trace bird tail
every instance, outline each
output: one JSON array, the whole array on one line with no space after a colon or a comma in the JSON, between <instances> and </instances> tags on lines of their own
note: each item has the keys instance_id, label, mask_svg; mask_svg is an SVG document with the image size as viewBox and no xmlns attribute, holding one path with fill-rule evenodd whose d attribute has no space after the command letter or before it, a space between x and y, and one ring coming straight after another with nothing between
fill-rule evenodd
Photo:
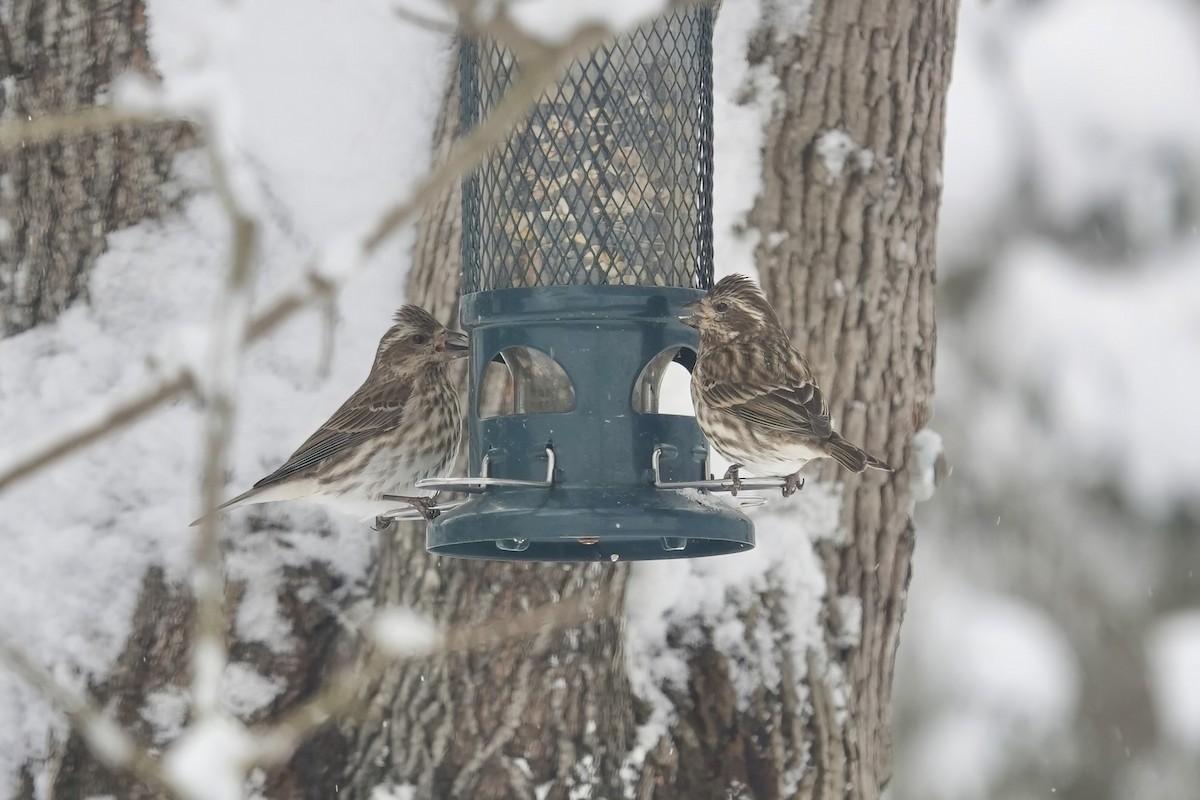
<instances>
[{"instance_id":1,"label":"bird tail","mask_svg":"<svg viewBox=\"0 0 1200 800\"><path fill-rule=\"evenodd\" d=\"M296 490L302 487L283 483L275 483L252 488L216 507L213 511L198 518L191 523L189 527L194 527L199 524L210 515L244 506L278 500L296 499L307 496L310 492Z\"/></svg>"},{"instance_id":2,"label":"bird tail","mask_svg":"<svg viewBox=\"0 0 1200 800\"><path fill-rule=\"evenodd\" d=\"M869 468L892 472L892 468L881 460L872 456L843 438L836 431L826 443L826 448L829 455L845 468L855 473L860 473Z\"/></svg>"}]
</instances>

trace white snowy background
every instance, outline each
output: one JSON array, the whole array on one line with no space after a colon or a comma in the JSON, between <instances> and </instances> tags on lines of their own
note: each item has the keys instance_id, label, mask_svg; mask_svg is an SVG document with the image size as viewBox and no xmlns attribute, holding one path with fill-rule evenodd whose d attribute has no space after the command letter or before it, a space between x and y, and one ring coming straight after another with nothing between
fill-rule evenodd
<instances>
[{"instance_id":1,"label":"white snowy background","mask_svg":"<svg viewBox=\"0 0 1200 800\"><path fill-rule=\"evenodd\" d=\"M1200 796L1200 388L1200 4L1189 0L963 0L949 104L939 247L939 320L936 428L944 438L951 474L932 501L919 506L917 548L895 690L896 775L888 793L891 800L952 800L1045 798L1183 800Z\"/></svg>"},{"instance_id":2,"label":"white snowy background","mask_svg":"<svg viewBox=\"0 0 1200 800\"><path fill-rule=\"evenodd\" d=\"M896 684L896 776L888 790L891 800L1194 798L1200 782L1200 545L1200 232L1200 4L1191 0L964 0L949 111L940 251L937 429L944 438L953 473L920 514L917 556ZM266 298L321 248L400 194L424 170L449 52L446 38L398 21L385 0L348 4L311 0L247 0L215 14L210 4L149 0L151 44L168 88L187 96L198 70L221 88L223 119L268 220L257 291ZM101 680L121 649L141 576L154 563L176 580L186 571L197 504L198 411L181 403L0 495L0 632L74 687ZM205 186L206 164L196 152L179 159L171 191L181 197L179 214L114 234L92 277L90 300L51 324L0 342L0 456L83 407L134 386L149 372L144 355L183 353L211 318L224 263L225 221ZM323 370L321 315L306 312L249 352L242 384L231 492L274 468L361 380L404 285L411 231L372 260L339 297L332 360ZM630 590L640 610L629 626L636 687L657 702L644 742L670 714L657 682L681 680L682 661L665 647L666 621L704 616L720 634L726 594L752 589L782 562L797 605L795 641L809 641L822 580L808 547L767 514L759 517L759 551L737 558L638 566ZM719 270L753 272L752 241L731 234L755 195L759 130L774 87L741 57L759 9L757 0L726 0L717 30L717 250ZM295 505L269 512L293 533L236 540L227 568L253 588L236 621L238 635L281 650L289 639L274 611L275 582L285 567L315 559L328 563L353 591L366 572L373 536L359 524ZM9 794L16 766L43 751L54 717L34 694L0 670L0 796ZM243 714L268 703L279 686L234 664L227 672L231 710ZM807 490L797 502L813 537L834 534L837 497ZM143 711L166 736L178 726L186 698L158 697ZM734 662L748 655L737 636L717 637ZM755 87L758 104L738 105L747 83ZM802 25L804 4L784 4Z\"/></svg>"}]
</instances>

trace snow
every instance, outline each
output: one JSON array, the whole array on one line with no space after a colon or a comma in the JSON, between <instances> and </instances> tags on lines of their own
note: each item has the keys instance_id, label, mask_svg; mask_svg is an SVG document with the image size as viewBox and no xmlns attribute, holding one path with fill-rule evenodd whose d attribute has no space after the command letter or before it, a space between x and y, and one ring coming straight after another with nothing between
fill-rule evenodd
<instances>
[{"instance_id":1,"label":"snow","mask_svg":"<svg viewBox=\"0 0 1200 800\"><path fill-rule=\"evenodd\" d=\"M744 224L761 189L761 157L764 144L764 126L778 97L778 83L767 64L751 67L745 57L751 38L756 32L762 13L759 0L724 3L718 16L714 30L713 58L714 126L714 194L713 201L715 278L740 272L754 278L757 274L754 252L759 236Z\"/></svg>"},{"instance_id":2,"label":"snow","mask_svg":"<svg viewBox=\"0 0 1200 800\"><path fill-rule=\"evenodd\" d=\"M1200 606L1167 617L1150 631L1146 645L1149 665L1150 687L1160 728L1171 739L1194 753L1200 754Z\"/></svg>"},{"instance_id":3,"label":"snow","mask_svg":"<svg viewBox=\"0 0 1200 800\"><path fill-rule=\"evenodd\" d=\"M280 679L262 675L249 665L241 662L233 662L226 665L221 678L219 697L223 709L236 717L247 717L257 711L270 705L285 688L285 683Z\"/></svg>"},{"instance_id":4,"label":"snow","mask_svg":"<svg viewBox=\"0 0 1200 800\"><path fill-rule=\"evenodd\" d=\"M939 480L939 465L945 460L942 436L930 428L925 428L914 435L912 445L914 467L912 471L912 483L911 492L914 503L927 501L933 497Z\"/></svg>"},{"instance_id":5,"label":"snow","mask_svg":"<svg viewBox=\"0 0 1200 800\"><path fill-rule=\"evenodd\" d=\"M772 26L777 40L784 41L791 37L803 37L806 33L811 20L812 0L764 0L764 16Z\"/></svg>"},{"instance_id":6,"label":"snow","mask_svg":"<svg viewBox=\"0 0 1200 800\"><path fill-rule=\"evenodd\" d=\"M955 270L985 255L989 237L995 237L997 220L1016 200L1021 165L1019 150L1023 133L1016 95L1005 83L1000 45L1001 37L1013 29L1003 2L963 2L947 104L946 136L943 167L944 183L938 233L939 270Z\"/></svg>"},{"instance_id":7,"label":"snow","mask_svg":"<svg viewBox=\"0 0 1200 800\"><path fill-rule=\"evenodd\" d=\"M1122 195L1135 204L1146 198L1138 188L1142 181L1155 181L1176 155L1200 156L1200 105L1195 102L1195 87L1200 84L1200 20L1194 5L1175 0L1138 0L1135 14L1130 0L1058 0L1041 6L1025 20L1021 35L1012 39L1013 74L1033 141L1033 174L1049 211L1063 223L1077 223L1100 202L1114 202Z\"/></svg>"},{"instance_id":8,"label":"snow","mask_svg":"<svg viewBox=\"0 0 1200 800\"><path fill-rule=\"evenodd\" d=\"M411 610L400 608L392 608L380 612L374 621L372 628L375 640L382 651L392 657L399 658L428 653L440 642L440 635L436 626L432 620Z\"/></svg>"},{"instance_id":9,"label":"snow","mask_svg":"<svg viewBox=\"0 0 1200 800\"><path fill-rule=\"evenodd\" d=\"M908 614L917 622L906 629L902 661L896 679L903 692L916 693L929 704L924 724L905 741L905 756L898 764L898 779L911 795L937 800L991 797L990 788L1003 773L1007 747L1035 753L1060 738L1077 707L1081 680L1080 668L1061 632L1042 612L1015 599L984 592L950 578L939 579L925 569L923 592L914 595Z\"/></svg>"},{"instance_id":10,"label":"snow","mask_svg":"<svg viewBox=\"0 0 1200 800\"><path fill-rule=\"evenodd\" d=\"M147 695L139 711L139 716L150 725L153 732L153 744L160 745L175 740L182 732L190 706L190 698L184 690L178 687L171 686L151 693Z\"/></svg>"},{"instance_id":11,"label":"snow","mask_svg":"<svg viewBox=\"0 0 1200 800\"><path fill-rule=\"evenodd\" d=\"M323 0L250 0L235 6L240 35L212 58L228 73L238 111L244 157L256 167L259 182L266 190L269 212L304 245L319 247L356 229L398 197L428 165L427 159L413 155L428 153L434 121L451 52L448 37L403 22L393 14L390 0L367 0L349 10ZM151 46L168 88L191 75L195 49L206 43L193 32L205 29L209 3L176 3L151 0Z\"/></svg>"},{"instance_id":12,"label":"snow","mask_svg":"<svg viewBox=\"0 0 1200 800\"><path fill-rule=\"evenodd\" d=\"M889 791L894 800L1051 796L1057 773L1066 785L1114 785L1122 797L1193 795L1196 740L1200 719L1195 690L1195 610L1200 604L1186 546L1200 501L1196 408L1200 401L1200 296L1195 176L1200 173L1200 107L1193 100L1200 77L1200 20L1194 2L1122 0L963 0L947 114L943 199L938 240L939 328L936 429L954 470L930 503L918 507L918 547L896 673L896 774ZM1119 764L1107 757L1107 730L1094 730L1095 706L1141 703L1140 695L1097 697L1123 686L1087 657L1137 665L1144 656L1149 669L1129 692L1149 685L1163 740L1128 745ZM927 493L941 446L921 434L914 443L917 487ZM1097 606L1134 635L1095 642ZM1185 608L1159 617L1160 580ZM1181 791L1164 791L1174 768Z\"/></svg>"},{"instance_id":13,"label":"snow","mask_svg":"<svg viewBox=\"0 0 1200 800\"><path fill-rule=\"evenodd\" d=\"M825 592L825 575L812 547L813 540L837 536L842 497L837 487L813 483L788 500L777 499L755 513L756 549L728 557L641 562L633 564L626 596L626 660L632 691L651 705L650 719L640 727L623 775L631 779L631 767L638 765L673 720L674 709L666 691L686 691L688 650L700 629L712 630L712 644L732 664L731 676L740 705L745 708L757 691L778 687L780 676L773 666L777 642L764 620L756 630L745 631L738 610L768 588L781 590L790 613L784 643L793 658L796 676L806 675L808 650L823 647L819 616ZM679 646L668 645L667 636L673 628L685 633Z\"/></svg>"},{"instance_id":14,"label":"snow","mask_svg":"<svg viewBox=\"0 0 1200 800\"><path fill-rule=\"evenodd\" d=\"M834 183L840 179L850 156L856 149L856 144L847 132L837 129L831 129L818 136L816 143L816 149L821 158L827 173L826 183Z\"/></svg>"},{"instance_id":15,"label":"snow","mask_svg":"<svg viewBox=\"0 0 1200 800\"><path fill-rule=\"evenodd\" d=\"M1200 441L1200 371L1186 365L1200 364L1200 269L1200 241L1146 261L1138 268L1130 265L1103 272L1041 241L1017 244L1005 256L988 291L990 302L978 323L978 335L985 340L1005 342L993 355L1003 383L1034 394L1048 416L1045 422L1056 445L1050 456L1061 460L1058 468L1074 470L1095 481L1103 474L1115 475L1119 490L1148 513L1170 507L1172 501L1192 495L1200 482L1200 448L1178 446L1181 441Z\"/></svg>"},{"instance_id":16,"label":"snow","mask_svg":"<svg viewBox=\"0 0 1200 800\"><path fill-rule=\"evenodd\" d=\"M667 7L667 0L575 0L569 3L558 0L524 0L503 7L511 19L524 33L550 45L560 45L568 42L576 32L586 27L599 25L614 33L634 28L662 13Z\"/></svg>"},{"instance_id":17,"label":"snow","mask_svg":"<svg viewBox=\"0 0 1200 800\"><path fill-rule=\"evenodd\" d=\"M162 761L164 772L183 800L241 800L249 766L247 755L254 751L253 738L246 728L234 720L218 715L214 715L205 719L192 722L164 755Z\"/></svg>"},{"instance_id":18,"label":"snow","mask_svg":"<svg viewBox=\"0 0 1200 800\"><path fill-rule=\"evenodd\" d=\"M1036 733L1050 730L1073 712L1079 689L1079 669L1059 630L1040 611L1007 598L977 594L969 590L946 587L938 607L927 612L936 615L931 626L917 634L934 638L916 649L925 680L936 681L939 692L957 699L961 704L988 707L992 716L1004 716L1011 724ZM955 648L961 657L935 665L928 661Z\"/></svg>"},{"instance_id":19,"label":"snow","mask_svg":"<svg viewBox=\"0 0 1200 800\"><path fill-rule=\"evenodd\" d=\"M417 796L417 787L407 784L400 785L388 784L374 787L371 792L369 800L416 800Z\"/></svg>"}]
</instances>

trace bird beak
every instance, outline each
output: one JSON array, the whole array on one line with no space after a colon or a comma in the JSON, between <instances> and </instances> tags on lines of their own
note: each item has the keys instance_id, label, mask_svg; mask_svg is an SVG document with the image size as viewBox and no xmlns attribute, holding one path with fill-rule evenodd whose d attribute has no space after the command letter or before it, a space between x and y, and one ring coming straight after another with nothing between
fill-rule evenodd
<instances>
[{"instance_id":1,"label":"bird beak","mask_svg":"<svg viewBox=\"0 0 1200 800\"><path fill-rule=\"evenodd\" d=\"M435 348L441 360L447 361L468 355L468 338L466 334L458 331L445 331L441 336Z\"/></svg>"},{"instance_id":2,"label":"bird beak","mask_svg":"<svg viewBox=\"0 0 1200 800\"><path fill-rule=\"evenodd\" d=\"M701 320L700 309L701 300L696 300L683 305L683 309L692 313L678 317L679 321L688 326L694 328L699 328Z\"/></svg>"}]
</instances>

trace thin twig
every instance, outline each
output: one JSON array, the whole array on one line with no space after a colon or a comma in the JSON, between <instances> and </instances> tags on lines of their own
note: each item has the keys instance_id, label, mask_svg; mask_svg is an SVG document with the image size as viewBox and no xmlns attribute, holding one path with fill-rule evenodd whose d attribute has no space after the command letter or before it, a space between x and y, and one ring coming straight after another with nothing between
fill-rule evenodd
<instances>
[{"instance_id":1,"label":"thin twig","mask_svg":"<svg viewBox=\"0 0 1200 800\"><path fill-rule=\"evenodd\" d=\"M69 135L75 135L105 130L131 123L144 124L167 122L186 122L182 118L166 115L120 109L104 106L96 106L28 120L15 119L0 124L0 150L50 141Z\"/></svg>"},{"instance_id":2,"label":"thin twig","mask_svg":"<svg viewBox=\"0 0 1200 800\"><path fill-rule=\"evenodd\" d=\"M204 391L206 407L203 441L204 461L201 486L201 507L207 512L218 505L224 481L236 415L236 385L250 315L253 271L257 251L258 223L236 196L228 164L216 138L210 135L206 138L214 189L232 223L229 269L213 326ZM197 606L192 654L192 688L195 718L202 720L218 710L220 683L227 660L225 641L227 624L224 612L224 583L217 514L206 513L199 524L193 580Z\"/></svg>"},{"instance_id":3,"label":"thin twig","mask_svg":"<svg viewBox=\"0 0 1200 800\"><path fill-rule=\"evenodd\" d=\"M134 422L173 398L193 388L193 376L181 365L172 365L161 370L150 383L122 397L104 404L100 407L59 426L53 434L26 447L9 460L0 471L0 489L47 466L56 461Z\"/></svg>"},{"instance_id":4,"label":"thin twig","mask_svg":"<svg viewBox=\"0 0 1200 800\"><path fill-rule=\"evenodd\" d=\"M401 5L395 5L392 10L396 17L410 24L436 33L452 35L457 32L457 26L451 23L424 16L405 8Z\"/></svg>"}]
</instances>

